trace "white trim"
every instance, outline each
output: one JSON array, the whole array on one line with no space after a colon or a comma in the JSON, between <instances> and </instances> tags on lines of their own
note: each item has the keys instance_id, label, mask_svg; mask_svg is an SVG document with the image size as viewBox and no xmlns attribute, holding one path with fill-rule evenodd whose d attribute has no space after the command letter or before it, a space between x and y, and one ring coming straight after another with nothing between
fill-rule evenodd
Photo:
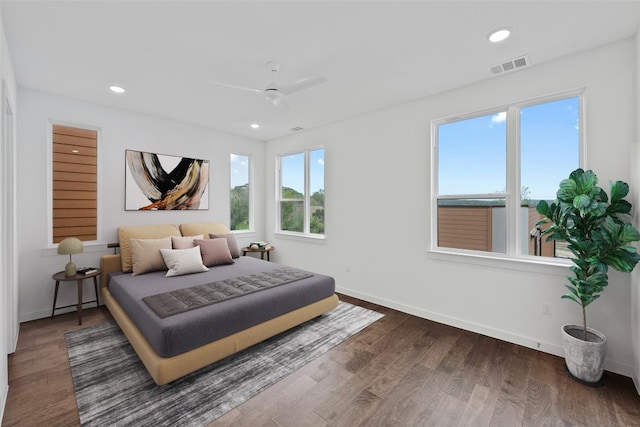
<instances>
[{"instance_id":1,"label":"white trim","mask_svg":"<svg viewBox=\"0 0 640 427\"><path fill-rule=\"evenodd\" d=\"M0 283L4 289L6 332L8 333L2 346L8 354L15 351L19 330L19 324L18 319L19 313L18 264L17 221L17 183L16 176L17 164L16 111L15 104L11 99L4 78L2 84L1 114L2 126L2 159L3 187L0 192L2 210L0 214L3 239L1 245L2 259L0 263L2 277Z\"/></svg>"},{"instance_id":2,"label":"white trim","mask_svg":"<svg viewBox=\"0 0 640 427\"><path fill-rule=\"evenodd\" d=\"M431 192L431 251L442 253L471 255L481 258L513 259L528 262L536 262L529 255L520 253L524 236L519 235L523 225L520 213L521 180L520 139L520 113L523 108L577 97L579 110L578 149L578 165L583 168L586 163L586 141L584 119L586 114L584 106L585 88L577 88L549 95L541 96L480 111L431 120ZM438 128L442 125L492 115L506 111L506 154L505 158L506 166L505 194L438 194ZM438 200L469 199L489 199L491 198L505 198L505 226L506 232L505 253L472 251L461 251L457 249L438 246Z\"/></svg>"},{"instance_id":3,"label":"white trim","mask_svg":"<svg viewBox=\"0 0 640 427\"><path fill-rule=\"evenodd\" d=\"M320 144L303 149L276 155L276 176L275 209L276 213L275 218L274 234L282 236L291 236L323 240L326 235L326 227L323 234L310 233L311 211L310 176L310 153L314 151L323 150L326 158L326 151L325 146ZM281 202L292 201L297 202L301 200L297 199L284 199L281 197L282 189L282 158L303 153L304 171L304 197L303 201L304 205L303 232L299 232L283 230L281 228ZM323 191L326 187L326 182L325 175L323 175Z\"/></svg>"},{"instance_id":4,"label":"white trim","mask_svg":"<svg viewBox=\"0 0 640 427\"><path fill-rule=\"evenodd\" d=\"M102 169L100 160L102 147L101 127L80 124L53 119L49 119L47 125L47 181L46 185L47 195L47 246L51 248L57 248L57 244L53 244L53 223L52 212L53 192L52 188L53 176L53 153L52 149L53 139L53 126L56 125L94 131L96 132L96 137L97 149L96 156L97 160L96 173L97 177L96 212L96 240L83 242L84 245L98 245L102 244L102 200L103 189Z\"/></svg>"},{"instance_id":5,"label":"white trim","mask_svg":"<svg viewBox=\"0 0 640 427\"><path fill-rule=\"evenodd\" d=\"M229 175L229 183L228 187L229 191L229 230L234 233L240 234L241 233L255 233L255 225L254 223L255 219L254 210L255 202L254 198L255 193L254 176L254 163L252 159L253 154L247 154L234 152L230 152ZM248 166L248 176L249 198L249 229L245 230L231 230L231 175L232 171L231 164L231 156L242 156L247 158Z\"/></svg>"},{"instance_id":6,"label":"white trim","mask_svg":"<svg viewBox=\"0 0 640 427\"><path fill-rule=\"evenodd\" d=\"M4 412L6 405L8 397L9 386L7 385L8 386L4 387L3 391L0 395L0 424L2 424Z\"/></svg>"}]
</instances>

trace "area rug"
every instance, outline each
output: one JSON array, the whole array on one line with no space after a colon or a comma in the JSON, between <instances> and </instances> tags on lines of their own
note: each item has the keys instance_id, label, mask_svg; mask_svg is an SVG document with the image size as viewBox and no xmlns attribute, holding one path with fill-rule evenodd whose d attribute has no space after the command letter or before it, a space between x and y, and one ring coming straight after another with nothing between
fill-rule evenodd
<instances>
[{"instance_id":1,"label":"area rug","mask_svg":"<svg viewBox=\"0 0 640 427\"><path fill-rule=\"evenodd\" d=\"M69 332L65 336L81 424L85 426L174 426L178 425L201 426L207 424L316 358L382 317L380 313L340 301L337 308L326 314L164 386L156 386L118 326L112 321Z\"/></svg>"}]
</instances>

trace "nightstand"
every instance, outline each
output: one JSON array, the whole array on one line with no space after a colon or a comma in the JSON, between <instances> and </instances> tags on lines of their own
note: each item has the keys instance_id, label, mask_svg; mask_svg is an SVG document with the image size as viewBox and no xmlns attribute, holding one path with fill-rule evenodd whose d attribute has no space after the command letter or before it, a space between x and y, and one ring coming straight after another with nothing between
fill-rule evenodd
<instances>
[{"instance_id":1,"label":"nightstand","mask_svg":"<svg viewBox=\"0 0 640 427\"><path fill-rule=\"evenodd\" d=\"M269 253L275 249L276 248L272 246L268 246L268 247L261 249L253 249L250 247L244 247L241 249L243 254L243 256L245 256L247 252L255 252L260 253L260 258L263 259L266 252L267 260L268 261L270 261L270 257Z\"/></svg>"},{"instance_id":2,"label":"nightstand","mask_svg":"<svg viewBox=\"0 0 640 427\"><path fill-rule=\"evenodd\" d=\"M55 310L60 309L77 306L78 318L79 325L82 325L82 310L83 304L95 302L98 309L99 307L99 299L97 278L100 273L100 269L97 269L97 271L89 274L78 274L71 276L66 276L64 271L56 273L51 277L56 281L51 319L54 317ZM77 281L78 303L76 304L69 305L62 307L56 307L58 293L60 282L64 282L67 281ZM83 281L89 278L93 278L95 294L96 299L91 301L83 302Z\"/></svg>"}]
</instances>

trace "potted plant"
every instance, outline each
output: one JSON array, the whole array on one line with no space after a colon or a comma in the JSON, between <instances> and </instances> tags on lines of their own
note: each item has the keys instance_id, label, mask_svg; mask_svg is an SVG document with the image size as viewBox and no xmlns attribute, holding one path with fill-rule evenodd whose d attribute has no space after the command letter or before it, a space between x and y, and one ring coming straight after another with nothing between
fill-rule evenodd
<instances>
[{"instance_id":1,"label":"potted plant","mask_svg":"<svg viewBox=\"0 0 640 427\"><path fill-rule=\"evenodd\" d=\"M586 307L597 299L608 284L608 267L623 272L631 272L639 261L640 257L632 243L640 240L640 233L633 225L625 221L631 210L631 204L624 199L630 190L627 183L619 181L610 184L610 197L598 185L598 177L590 170L577 169L561 182L554 202L550 205L543 201L538 204L537 210L543 217L537 225L550 225L541 233L548 236L547 241L553 240L567 242L567 247L571 254L573 276L568 276L569 283L565 285L569 292L561 296L575 302L582 307L582 325L564 325L562 329L565 343L565 359L569 372L578 379L588 383L596 383L600 381L604 370L604 360L606 352L606 337L598 331L587 327L586 316Z\"/></svg>"}]
</instances>

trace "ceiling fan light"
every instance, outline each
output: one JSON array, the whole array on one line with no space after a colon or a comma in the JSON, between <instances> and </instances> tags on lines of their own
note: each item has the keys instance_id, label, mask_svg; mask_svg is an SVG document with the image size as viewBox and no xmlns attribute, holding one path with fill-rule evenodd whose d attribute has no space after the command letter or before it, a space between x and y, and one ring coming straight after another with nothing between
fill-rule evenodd
<instances>
[{"instance_id":1,"label":"ceiling fan light","mask_svg":"<svg viewBox=\"0 0 640 427\"><path fill-rule=\"evenodd\" d=\"M280 92L276 89L266 89L264 93L265 93L266 100L267 99L275 104L276 104L281 100L283 96L281 92Z\"/></svg>"}]
</instances>

